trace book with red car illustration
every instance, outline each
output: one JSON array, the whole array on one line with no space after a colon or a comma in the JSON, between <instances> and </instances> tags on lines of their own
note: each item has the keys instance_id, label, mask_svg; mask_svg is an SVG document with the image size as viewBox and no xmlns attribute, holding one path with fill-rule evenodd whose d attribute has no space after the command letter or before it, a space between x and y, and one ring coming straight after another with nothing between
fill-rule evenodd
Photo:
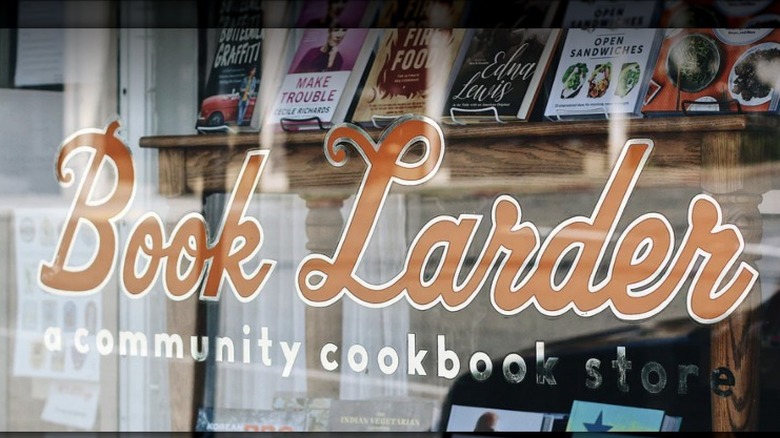
<instances>
[{"instance_id":1,"label":"book with red car illustration","mask_svg":"<svg viewBox=\"0 0 780 438\"><path fill-rule=\"evenodd\" d=\"M200 132L254 129L251 122L256 106L262 72L262 49L264 36L263 25L263 12L259 2L249 2L242 6L238 5L234 2L221 2L216 5L216 17L214 29L209 29L209 34L215 44L213 57L209 59L208 75L197 119L196 127Z\"/></svg>"}]
</instances>

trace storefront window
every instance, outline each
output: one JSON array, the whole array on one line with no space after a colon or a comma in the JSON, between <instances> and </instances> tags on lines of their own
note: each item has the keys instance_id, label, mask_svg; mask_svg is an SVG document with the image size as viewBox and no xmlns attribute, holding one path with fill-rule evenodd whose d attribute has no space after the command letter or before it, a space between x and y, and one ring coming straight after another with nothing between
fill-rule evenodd
<instances>
[{"instance_id":1,"label":"storefront window","mask_svg":"<svg viewBox=\"0 0 780 438\"><path fill-rule=\"evenodd\" d=\"M760 431L777 429L775 359L780 348L777 310L780 195L775 175L780 47L777 2L607 1L509 2L494 11L470 1L45 2L18 0L0 5L0 240L1 317L0 431L409 431L442 433L508 431Z\"/></svg>"}]
</instances>

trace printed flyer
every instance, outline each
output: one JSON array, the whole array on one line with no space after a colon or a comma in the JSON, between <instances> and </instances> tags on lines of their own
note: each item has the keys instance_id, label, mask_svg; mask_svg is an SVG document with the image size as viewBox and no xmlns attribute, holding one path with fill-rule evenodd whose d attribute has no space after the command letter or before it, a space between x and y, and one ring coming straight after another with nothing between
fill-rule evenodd
<instances>
[{"instance_id":1,"label":"printed flyer","mask_svg":"<svg viewBox=\"0 0 780 438\"><path fill-rule=\"evenodd\" d=\"M13 364L15 376L40 377L69 380L100 381L100 362L97 350L88 346L95 344L96 335L102 324L101 295L67 296L51 294L41 289L36 278L41 260L49 260L56 249L67 213L66 209L16 209L14 219L14 240L16 256L17 304L16 338ZM81 266L90 260L97 238L84 225L74 237L68 265ZM57 328L62 334L62 343L51 341L47 335L50 328Z\"/></svg>"},{"instance_id":2,"label":"printed flyer","mask_svg":"<svg viewBox=\"0 0 780 438\"><path fill-rule=\"evenodd\" d=\"M306 430L306 413L301 411L257 410L239 409L203 408L198 411L197 423L194 429L199 432L301 432Z\"/></svg>"}]
</instances>

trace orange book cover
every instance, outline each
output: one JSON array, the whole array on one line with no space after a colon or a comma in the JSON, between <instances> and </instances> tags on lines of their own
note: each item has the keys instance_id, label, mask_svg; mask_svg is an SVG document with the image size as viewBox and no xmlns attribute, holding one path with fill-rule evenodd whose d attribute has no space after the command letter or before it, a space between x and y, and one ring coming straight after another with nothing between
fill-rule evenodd
<instances>
[{"instance_id":1,"label":"orange book cover","mask_svg":"<svg viewBox=\"0 0 780 438\"><path fill-rule=\"evenodd\" d=\"M770 29L671 29L667 30L645 100L643 110L644 114L720 112L771 112L777 109L777 84L780 80L780 30Z\"/></svg>"},{"instance_id":2,"label":"orange book cover","mask_svg":"<svg viewBox=\"0 0 780 438\"><path fill-rule=\"evenodd\" d=\"M365 84L360 94L353 118L356 123L370 123L377 118L388 117L396 117L408 113L426 114L438 118L441 113L445 100L452 68L464 35L464 29L426 29L389 29L384 32L374 61Z\"/></svg>"}]
</instances>

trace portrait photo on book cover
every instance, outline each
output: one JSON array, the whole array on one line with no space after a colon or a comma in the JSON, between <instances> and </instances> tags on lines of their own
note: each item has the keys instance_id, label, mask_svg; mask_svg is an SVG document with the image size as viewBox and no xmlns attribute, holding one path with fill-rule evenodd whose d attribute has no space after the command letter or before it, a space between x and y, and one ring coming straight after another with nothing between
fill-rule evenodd
<instances>
[{"instance_id":1,"label":"portrait photo on book cover","mask_svg":"<svg viewBox=\"0 0 780 438\"><path fill-rule=\"evenodd\" d=\"M369 29L328 28L330 29L306 29L292 63L289 73L305 73L335 71L348 71L352 70L366 35Z\"/></svg>"}]
</instances>

